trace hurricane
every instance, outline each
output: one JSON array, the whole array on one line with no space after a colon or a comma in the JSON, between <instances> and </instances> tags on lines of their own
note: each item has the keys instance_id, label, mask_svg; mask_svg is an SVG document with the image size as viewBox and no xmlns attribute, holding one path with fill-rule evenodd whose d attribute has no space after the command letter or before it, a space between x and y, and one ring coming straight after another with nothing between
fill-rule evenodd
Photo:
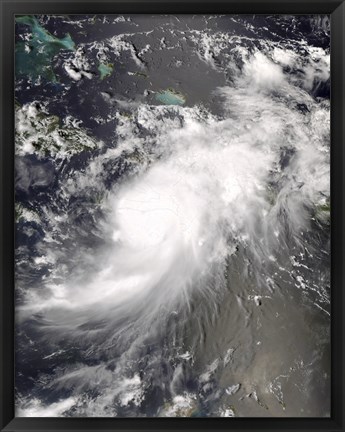
<instances>
[{"instance_id":1,"label":"hurricane","mask_svg":"<svg viewBox=\"0 0 345 432\"><path fill-rule=\"evenodd\" d=\"M32 92L16 111L16 197L17 225L16 242L17 416L118 417L169 417L302 416L329 415L329 335L330 301L329 286L330 246L330 74L329 21L316 17L169 16L149 19L135 16L98 17L97 30L107 25L103 41L79 41L74 51L63 49L54 58L54 72L61 75L65 105L72 104L75 87L88 99L83 87L94 81L92 62L104 64L96 100L84 113L93 121L89 126L73 112L62 118L61 109ZM91 26L90 19L43 17L34 18L45 29L68 28L71 39L76 29ZM180 87L162 99L162 74L170 74ZM134 90L121 91L125 67L138 72L125 73L127 78L139 80ZM200 68L199 84L193 84L185 58ZM287 28L285 37L280 36L275 19ZM121 80L111 81L111 72L118 67ZM29 84L34 88L44 85L33 75Z\"/></svg>"}]
</instances>

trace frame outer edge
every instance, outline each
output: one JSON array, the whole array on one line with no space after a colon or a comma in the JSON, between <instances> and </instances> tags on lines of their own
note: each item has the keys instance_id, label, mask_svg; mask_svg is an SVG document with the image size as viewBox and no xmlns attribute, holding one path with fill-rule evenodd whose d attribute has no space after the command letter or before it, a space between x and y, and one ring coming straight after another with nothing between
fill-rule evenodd
<instances>
[{"instance_id":1,"label":"frame outer edge","mask_svg":"<svg viewBox=\"0 0 345 432\"><path fill-rule=\"evenodd\" d=\"M0 67L0 81L1 85L0 110L1 141L0 146L0 253L0 275L1 279L0 296L0 396L0 425L1 431L14 417L14 290L14 259L13 250L14 205L13 186L14 180L13 169L14 153L13 155L14 105L13 90L14 86L13 77L14 42L12 6L8 0L0 0L0 16L1 20L0 39L1 60ZM7 265L10 260L11 264Z\"/></svg>"},{"instance_id":2,"label":"frame outer edge","mask_svg":"<svg viewBox=\"0 0 345 432\"><path fill-rule=\"evenodd\" d=\"M331 152L331 165L333 169L331 173L331 212L334 211L334 215L331 214L331 249L332 253L331 260L331 315L332 319L331 338L331 380L332 384L331 393L332 417L336 423L338 430L344 431L344 399L345 377L343 364L345 357L344 328L345 297L344 292L345 270L345 259L344 255L345 239L344 221L345 217L345 152L344 148L345 142L345 85L344 81L345 75L345 4L343 1L331 16L331 141L332 145ZM335 84L337 91L333 90Z\"/></svg>"},{"instance_id":3,"label":"frame outer edge","mask_svg":"<svg viewBox=\"0 0 345 432\"><path fill-rule=\"evenodd\" d=\"M8 141L12 141L13 110L14 101L11 101L13 85L5 86L5 79L14 71L6 63L6 56L12 48L11 60L15 49L12 44L5 44L9 29L13 23L12 19L15 3L29 6L34 3L29 0L19 1L0 0L0 15L2 25L0 31L0 50L2 54L0 66L0 81L4 96L0 96L0 125L1 129L0 160L1 169L0 182L0 238L5 241L0 241L0 275L1 279L0 300L0 340L0 431L12 432L16 430L27 431L39 430L26 425L22 427L18 421L23 419L14 419L13 401L6 400L11 393L6 386L12 380L14 367L9 368L7 363L1 361L3 358L8 363L12 359L13 366L13 350L7 353L5 342L9 340L14 326L10 309L13 304L7 284L13 283L13 278L10 274L12 269L8 267L8 253L13 255L13 247L8 249L12 233L10 229L14 221L13 196L11 196L11 185L13 181L7 175L13 173L13 168L6 159L12 148ZM332 66L341 62L341 66L335 76L339 95L335 97L337 110L335 118L331 118L332 129L337 127L337 158L332 157L332 162L335 166L340 167L336 178L339 183L336 191L332 192L333 205L336 198L340 200L336 206L338 216L334 223L337 228L337 235L333 237L337 244L339 255L336 260L338 271L343 270L337 281L341 286L337 298L338 303L334 308L338 316L340 328L336 335L332 329L332 343L336 339L341 342L336 351L337 359L332 355L332 367L336 362L339 372L336 393L332 392L332 400L337 402L337 407L332 418L337 423L330 427L320 427L320 429L332 431L344 431L344 400L345 376L341 360L345 358L344 327L345 300L344 289L345 271L344 248L345 240L344 219L345 211L344 188L345 153L344 149L345 139L345 110L344 106L345 96L345 31L345 6L344 1L324 0L328 5L329 13L333 8L332 20L337 15L336 22L340 28L338 36L341 40L337 45L337 54L341 56L336 59L331 57ZM64 429L57 425L48 430L52 432L60 430L70 431L78 429L72 429L68 426ZM250 430L237 425L229 425L228 430ZM111 430L138 431L138 426L128 427ZM40 4L52 6L52 1L39 0ZM74 0L70 3L78 6L82 6L83 2ZM164 0L152 0L159 8ZM145 1L128 0L128 4L135 3L145 3ZM255 1L251 3L271 3L274 8L273 1ZM297 431L297 429L286 427L280 429L287 431ZM292 0L290 3L292 10L297 1ZM260 427L251 430L262 431L267 430ZM313 2L304 0L300 2L307 4ZM175 432L184 430L177 426ZM69 8L66 0L61 0L65 5ZM117 1L113 0L113 5L115 9ZM95 431L101 429L86 428ZM92 1L86 0L85 4ZM169 0L166 4L173 3ZM181 5L181 0L176 2ZM172 432L172 428L166 427ZM245 0L243 4L249 3Z\"/></svg>"}]
</instances>

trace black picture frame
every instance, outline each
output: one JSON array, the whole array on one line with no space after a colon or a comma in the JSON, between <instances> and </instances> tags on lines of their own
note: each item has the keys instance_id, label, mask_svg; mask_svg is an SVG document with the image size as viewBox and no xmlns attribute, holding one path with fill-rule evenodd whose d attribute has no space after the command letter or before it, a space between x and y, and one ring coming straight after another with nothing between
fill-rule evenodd
<instances>
[{"instance_id":1,"label":"black picture frame","mask_svg":"<svg viewBox=\"0 0 345 432\"><path fill-rule=\"evenodd\" d=\"M344 283L345 267L344 254L345 232L344 227L345 215L344 182L345 154L344 150L345 96L345 2L336 0L293 0L287 1L265 0L220 0L213 2L206 0L153 0L147 1L129 0L125 1L103 0L60 0L56 2L48 0L26 1L0 0L1 30L1 137L0 224L1 228L0 269L1 280L0 301L1 307L0 360L0 431L99 431L103 430L124 431L145 431L222 430L252 430L259 431L274 430L297 431L344 431L344 415L345 411L344 394L344 352L345 348L344 331ZM142 418L15 418L14 409L14 201L14 14L56 14L67 14L164 13L191 13L304 14L331 13L331 199L332 203L331 220L331 314L332 318L331 331L331 418L325 418Z\"/></svg>"}]
</instances>

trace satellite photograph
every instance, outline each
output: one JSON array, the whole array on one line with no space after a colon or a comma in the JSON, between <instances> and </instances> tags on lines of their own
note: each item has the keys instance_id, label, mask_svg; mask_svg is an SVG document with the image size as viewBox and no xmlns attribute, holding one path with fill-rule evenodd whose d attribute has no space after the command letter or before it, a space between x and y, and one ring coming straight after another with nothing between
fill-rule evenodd
<instances>
[{"instance_id":1,"label":"satellite photograph","mask_svg":"<svg viewBox=\"0 0 345 432\"><path fill-rule=\"evenodd\" d=\"M330 43L330 17L326 15L15 15L15 391L16 417L330 417Z\"/></svg>"}]
</instances>

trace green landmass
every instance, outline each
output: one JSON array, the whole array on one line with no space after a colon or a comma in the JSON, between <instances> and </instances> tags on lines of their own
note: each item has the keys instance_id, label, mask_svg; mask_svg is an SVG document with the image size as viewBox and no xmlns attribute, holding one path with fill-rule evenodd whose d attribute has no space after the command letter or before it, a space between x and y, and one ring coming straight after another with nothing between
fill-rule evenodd
<instances>
[{"instance_id":1,"label":"green landmass","mask_svg":"<svg viewBox=\"0 0 345 432\"><path fill-rule=\"evenodd\" d=\"M38 213L33 210L25 208L22 204L16 202L15 207L15 221L17 224L20 220L27 221L31 221L39 223L40 222L40 218L38 214Z\"/></svg>"},{"instance_id":2,"label":"green landmass","mask_svg":"<svg viewBox=\"0 0 345 432\"><path fill-rule=\"evenodd\" d=\"M53 115L49 115L39 111L30 104L20 107L16 107L16 125L15 142L16 154L20 155L36 153L39 156L55 156L59 158L67 158L82 151L96 149L101 144L87 134L83 129L76 125L69 125L63 124L58 116Z\"/></svg>"},{"instance_id":3,"label":"green landmass","mask_svg":"<svg viewBox=\"0 0 345 432\"><path fill-rule=\"evenodd\" d=\"M318 210L321 211L326 212L330 212L330 204L328 203L321 205L318 206Z\"/></svg>"},{"instance_id":4,"label":"green landmass","mask_svg":"<svg viewBox=\"0 0 345 432\"><path fill-rule=\"evenodd\" d=\"M142 72L134 72L134 75L136 76L145 77L143 78L148 78L148 75L146 73Z\"/></svg>"},{"instance_id":5,"label":"green landmass","mask_svg":"<svg viewBox=\"0 0 345 432\"><path fill-rule=\"evenodd\" d=\"M316 206L315 211L315 216L317 219L318 220L325 223L329 223L330 217L331 208L330 207L330 201L331 200L327 199L326 203L320 204Z\"/></svg>"}]
</instances>

